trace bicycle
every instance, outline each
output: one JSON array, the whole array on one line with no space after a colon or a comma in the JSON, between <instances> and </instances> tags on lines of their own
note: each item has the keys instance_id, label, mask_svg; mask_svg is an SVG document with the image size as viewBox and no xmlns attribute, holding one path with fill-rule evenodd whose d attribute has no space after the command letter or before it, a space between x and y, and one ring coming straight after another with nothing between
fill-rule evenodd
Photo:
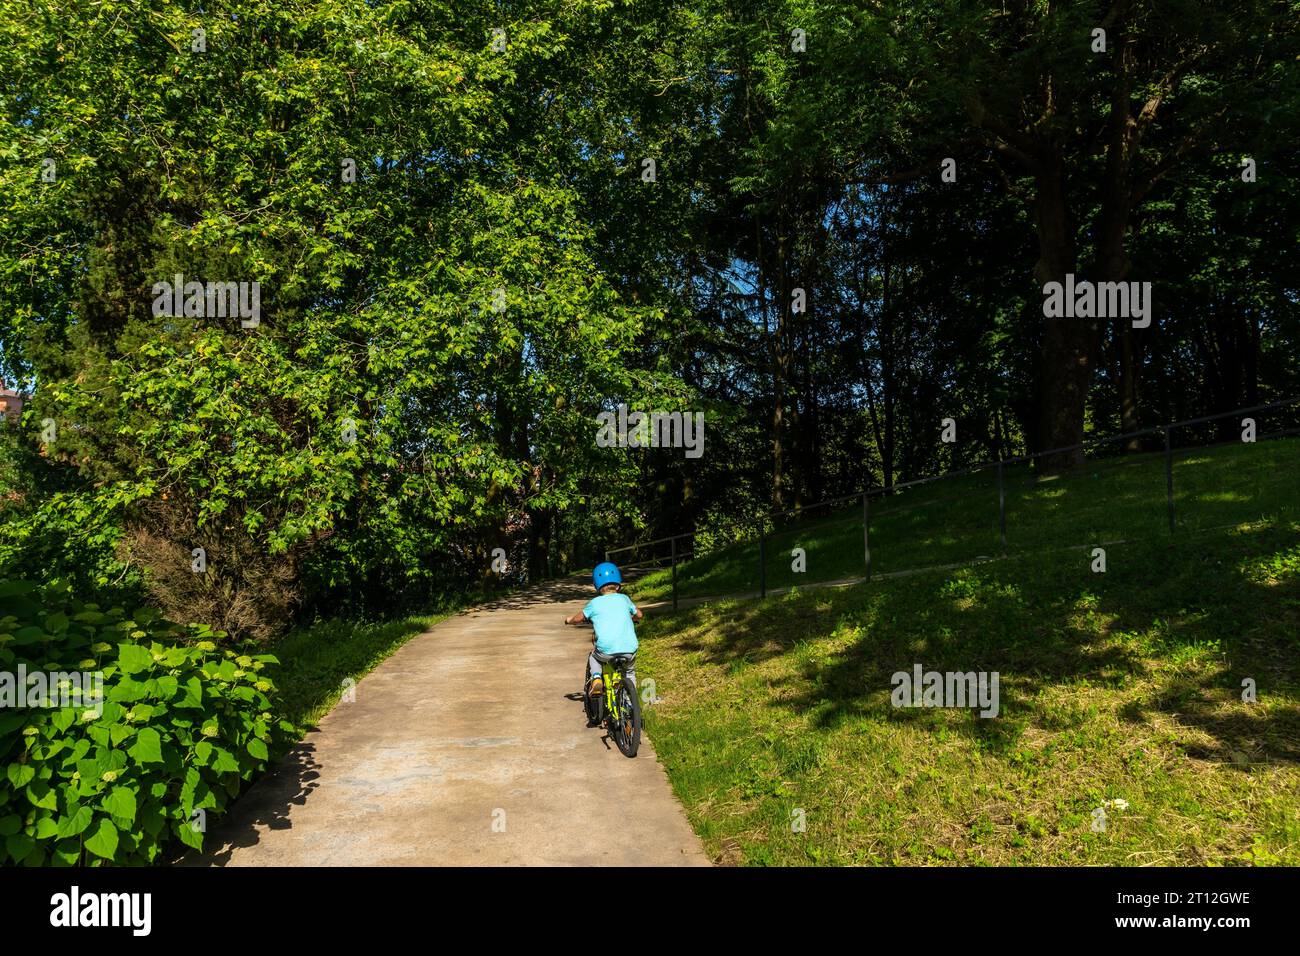
<instances>
[{"instance_id":1,"label":"bicycle","mask_svg":"<svg viewBox=\"0 0 1300 956\"><path fill-rule=\"evenodd\" d=\"M642 716L635 683L627 677L627 670L632 664L633 654L617 654L601 664L603 691L602 695L592 695L591 690L595 678L587 674L584 666L584 706L590 726L603 726L620 751L629 758L636 757L639 747L642 724Z\"/></svg>"}]
</instances>

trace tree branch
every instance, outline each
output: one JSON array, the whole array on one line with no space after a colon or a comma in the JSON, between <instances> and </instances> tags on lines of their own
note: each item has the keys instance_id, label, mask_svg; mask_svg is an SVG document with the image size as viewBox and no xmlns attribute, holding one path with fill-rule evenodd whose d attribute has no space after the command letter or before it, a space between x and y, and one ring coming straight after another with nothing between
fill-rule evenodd
<instances>
[{"instance_id":1,"label":"tree branch","mask_svg":"<svg viewBox=\"0 0 1300 956\"><path fill-rule=\"evenodd\" d=\"M1186 135L1173 150L1154 166L1148 175L1133 185L1131 195L1131 203L1134 207L1143 200L1150 191L1184 156L1201 143L1204 136L1217 120L1227 112L1226 106L1209 116L1199 128Z\"/></svg>"}]
</instances>

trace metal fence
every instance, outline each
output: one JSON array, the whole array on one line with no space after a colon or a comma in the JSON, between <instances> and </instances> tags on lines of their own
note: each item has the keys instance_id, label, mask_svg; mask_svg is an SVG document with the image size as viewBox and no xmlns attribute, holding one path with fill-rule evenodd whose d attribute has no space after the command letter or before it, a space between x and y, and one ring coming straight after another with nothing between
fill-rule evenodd
<instances>
[{"instance_id":1,"label":"metal fence","mask_svg":"<svg viewBox=\"0 0 1300 956\"><path fill-rule=\"evenodd\" d=\"M764 598L773 586L857 580L936 567L959 566L994 557L1108 543L1223 527L1262 516L1279 502L1293 502L1300 487L1300 441L1289 440L1300 434L1300 397L1086 441L1077 445L989 462L942 475L873 488L789 510L764 514L757 520L751 537L699 548L695 530L606 550L606 561L625 554L624 565L635 572L668 569L673 608L678 609L680 568L686 561L691 593L708 593L711 580L723 589L711 594L755 593ZM1045 472L1034 467L1037 460L1083 456L1077 467Z\"/></svg>"}]
</instances>

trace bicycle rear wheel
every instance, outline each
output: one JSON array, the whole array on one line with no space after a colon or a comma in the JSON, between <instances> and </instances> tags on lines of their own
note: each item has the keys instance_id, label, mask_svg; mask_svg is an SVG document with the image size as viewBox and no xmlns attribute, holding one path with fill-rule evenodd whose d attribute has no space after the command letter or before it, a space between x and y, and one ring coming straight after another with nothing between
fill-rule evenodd
<instances>
[{"instance_id":1,"label":"bicycle rear wheel","mask_svg":"<svg viewBox=\"0 0 1300 956\"><path fill-rule=\"evenodd\" d=\"M625 677L620 681L616 691L617 717L613 714L609 715L611 735L619 749L626 756L631 758L636 756L639 748L642 720L639 702L635 687Z\"/></svg>"},{"instance_id":2,"label":"bicycle rear wheel","mask_svg":"<svg viewBox=\"0 0 1300 956\"><path fill-rule=\"evenodd\" d=\"M591 693L592 679L584 665L584 674L583 695L584 711L590 727L596 726L601 722L604 698L603 693L594 695Z\"/></svg>"}]
</instances>

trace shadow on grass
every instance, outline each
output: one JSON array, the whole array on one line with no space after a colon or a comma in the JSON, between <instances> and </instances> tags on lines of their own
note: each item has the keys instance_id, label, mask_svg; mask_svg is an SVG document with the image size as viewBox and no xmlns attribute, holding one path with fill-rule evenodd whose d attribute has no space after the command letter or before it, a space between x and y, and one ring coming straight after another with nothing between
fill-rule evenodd
<instances>
[{"instance_id":1,"label":"shadow on grass","mask_svg":"<svg viewBox=\"0 0 1300 956\"><path fill-rule=\"evenodd\" d=\"M1120 719L1141 722L1169 719L1202 732L1212 743L1185 748L1190 756L1241 764L1274 761L1300 762L1300 709L1292 703L1300 678L1300 527L1259 526L1230 534L1110 547L1106 574L1092 573L1090 552L1081 551L933 573L834 591L810 591L764 602L739 603L685 612L679 647L735 674L748 665L787 656L792 666L771 681L770 706L811 716L815 727L834 727L851 718L899 722L969 734L995 752L1013 747L1029 723L1050 728L1062 718L1039 693L1063 685L1122 689L1138 681L1154 684L1159 692L1121 708ZM890 705L891 675L920 663L925 671L997 671L1001 678L999 719L985 721L969 711L899 708ZM1294 563L1267 584L1252 568L1270 556L1294 556ZM1260 705L1241 702L1242 680L1249 677L1258 685ZM706 634L696 637L690 629L712 623Z\"/></svg>"}]
</instances>

